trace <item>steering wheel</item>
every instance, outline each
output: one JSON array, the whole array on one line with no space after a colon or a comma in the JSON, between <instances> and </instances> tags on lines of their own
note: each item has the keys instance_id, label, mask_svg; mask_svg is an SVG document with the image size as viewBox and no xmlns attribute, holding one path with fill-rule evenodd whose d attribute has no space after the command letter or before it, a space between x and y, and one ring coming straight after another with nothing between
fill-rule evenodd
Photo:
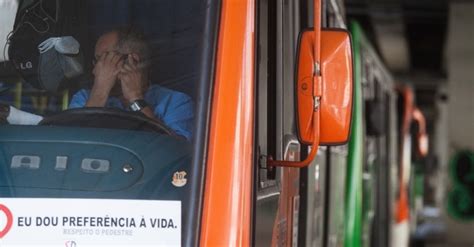
<instances>
[{"instance_id":1,"label":"steering wheel","mask_svg":"<svg viewBox=\"0 0 474 247\"><path fill-rule=\"evenodd\" d=\"M135 130L150 131L168 135L177 136L174 132L163 123L160 121L149 118L142 113L125 111L114 108L92 107L88 107L84 108L69 109L50 116L45 116L43 120L38 125L66 126L81 127L120 129Z\"/></svg>"}]
</instances>

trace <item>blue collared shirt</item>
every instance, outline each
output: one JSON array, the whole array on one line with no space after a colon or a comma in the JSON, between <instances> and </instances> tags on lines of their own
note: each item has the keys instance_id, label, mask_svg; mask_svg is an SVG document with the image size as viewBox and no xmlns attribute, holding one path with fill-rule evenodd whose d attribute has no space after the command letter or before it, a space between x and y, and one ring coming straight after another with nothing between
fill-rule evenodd
<instances>
[{"instance_id":1,"label":"blue collared shirt","mask_svg":"<svg viewBox=\"0 0 474 247\"><path fill-rule=\"evenodd\" d=\"M175 91L156 85L152 85L147 91L144 97L147 102L153 110L155 116L162 120L167 126L174 130L176 134L184 136L187 140L191 140L194 116L194 105L190 97L183 93ZM80 108L85 106L90 94L90 90L82 89L73 95L72 99L69 105L69 108ZM105 106L127 110L123 105L119 98L113 97L109 97Z\"/></svg>"}]
</instances>

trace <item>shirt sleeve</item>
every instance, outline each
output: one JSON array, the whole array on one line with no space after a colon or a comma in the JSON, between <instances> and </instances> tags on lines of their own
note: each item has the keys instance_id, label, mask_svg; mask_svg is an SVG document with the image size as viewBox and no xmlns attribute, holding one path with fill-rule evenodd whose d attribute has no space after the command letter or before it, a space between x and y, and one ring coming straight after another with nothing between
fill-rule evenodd
<instances>
[{"instance_id":1,"label":"shirt sleeve","mask_svg":"<svg viewBox=\"0 0 474 247\"><path fill-rule=\"evenodd\" d=\"M166 112L162 117L163 122L172 129L179 135L185 136L189 142L192 138L192 133L194 117L194 105L190 97L182 93L174 92L166 108ZM157 106L154 111L156 116L160 116L159 111Z\"/></svg>"},{"instance_id":2,"label":"shirt sleeve","mask_svg":"<svg viewBox=\"0 0 474 247\"><path fill-rule=\"evenodd\" d=\"M68 108L70 109L77 108L81 108L85 106L89 96L87 91L84 89L81 90L74 94L72 98Z\"/></svg>"}]
</instances>

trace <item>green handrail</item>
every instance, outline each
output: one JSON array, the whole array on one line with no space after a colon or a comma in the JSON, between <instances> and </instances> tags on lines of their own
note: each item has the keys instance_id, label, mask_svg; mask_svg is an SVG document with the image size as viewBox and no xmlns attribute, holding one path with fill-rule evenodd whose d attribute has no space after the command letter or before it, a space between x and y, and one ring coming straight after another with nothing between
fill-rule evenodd
<instances>
[{"instance_id":1,"label":"green handrail","mask_svg":"<svg viewBox=\"0 0 474 247\"><path fill-rule=\"evenodd\" d=\"M352 123L352 128L349 143L346 189L345 222L344 247L356 247L361 246L362 228L362 198L363 186L362 182L363 164L363 154L364 150L363 139L362 97L361 80L362 73L361 62L360 45L361 27L353 21L350 26L352 37L353 52L354 88L353 102Z\"/></svg>"}]
</instances>

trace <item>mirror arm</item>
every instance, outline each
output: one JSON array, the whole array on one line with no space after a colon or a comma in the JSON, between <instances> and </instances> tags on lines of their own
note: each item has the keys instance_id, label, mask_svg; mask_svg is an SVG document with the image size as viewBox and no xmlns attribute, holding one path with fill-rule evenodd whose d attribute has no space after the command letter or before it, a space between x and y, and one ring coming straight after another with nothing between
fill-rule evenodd
<instances>
[{"instance_id":1,"label":"mirror arm","mask_svg":"<svg viewBox=\"0 0 474 247\"><path fill-rule=\"evenodd\" d=\"M315 62L318 66L320 65L321 57L321 30L322 32L321 26L321 22L322 18L321 15L322 11L321 0L314 0L314 4L313 9L314 7L313 14L314 12L313 20L314 40L315 42L313 48L313 55Z\"/></svg>"},{"instance_id":2,"label":"mirror arm","mask_svg":"<svg viewBox=\"0 0 474 247\"><path fill-rule=\"evenodd\" d=\"M267 165L269 166L290 167L297 168L301 168L309 166L311 162L315 159L319 145L319 125L317 120L318 114L318 112L316 108L313 112L313 125L315 131L314 134L313 142L311 146L311 150L306 159L302 161L293 161L279 160L275 160L270 156L268 156L267 161Z\"/></svg>"},{"instance_id":3,"label":"mirror arm","mask_svg":"<svg viewBox=\"0 0 474 247\"><path fill-rule=\"evenodd\" d=\"M423 134L424 136L426 133L426 121L422 113L419 109L415 107L415 108L412 113L413 117L418 124L419 128L419 132L418 130L419 135Z\"/></svg>"},{"instance_id":4,"label":"mirror arm","mask_svg":"<svg viewBox=\"0 0 474 247\"><path fill-rule=\"evenodd\" d=\"M418 125L418 131L417 135L418 143L418 154L423 157L425 157L428 153L428 136L426 132L426 121L422 113L419 109L415 107L412 113L413 118Z\"/></svg>"}]
</instances>

